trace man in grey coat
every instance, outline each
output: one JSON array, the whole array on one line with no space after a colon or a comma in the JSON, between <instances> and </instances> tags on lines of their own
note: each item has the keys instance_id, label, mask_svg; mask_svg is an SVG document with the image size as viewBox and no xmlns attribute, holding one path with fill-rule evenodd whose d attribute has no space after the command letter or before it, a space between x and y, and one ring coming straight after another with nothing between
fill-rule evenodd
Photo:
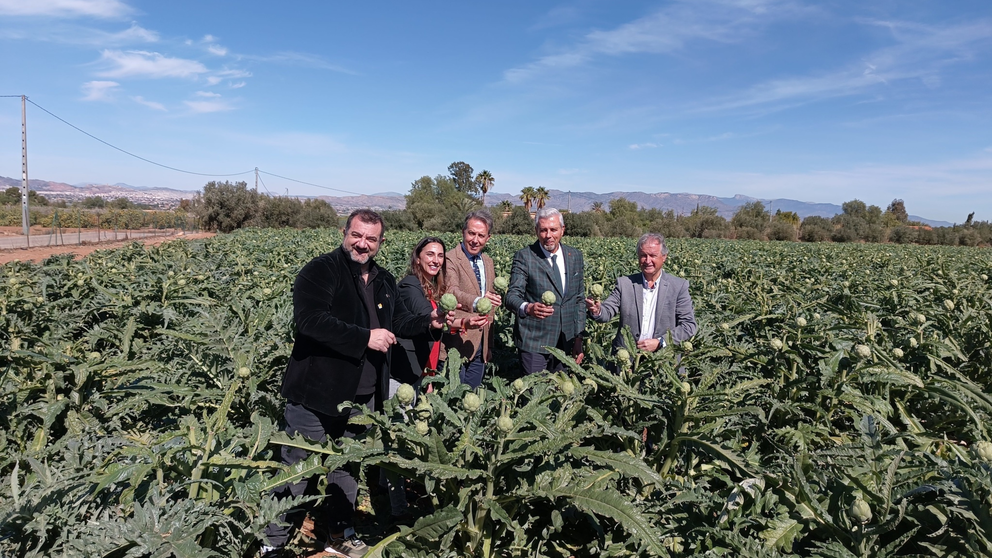
<instances>
[{"instance_id":1,"label":"man in grey coat","mask_svg":"<svg viewBox=\"0 0 992 558\"><path fill-rule=\"evenodd\" d=\"M680 343L692 337L698 330L687 280L664 273L662 269L669 252L663 236L655 233L646 233L637 241L637 253L640 273L618 277L616 285L606 300L600 302L587 298L585 302L590 316L599 323L609 322L619 311L620 324L613 342L614 351L625 346L622 329L629 326L638 350L655 351L666 344L665 338L670 334L672 343Z\"/></svg>"},{"instance_id":2,"label":"man in grey coat","mask_svg":"<svg viewBox=\"0 0 992 558\"><path fill-rule=\"evenodd\" d=\"M583 300L584 284L584 267L582 254L578 249L560 243L565 230L562 214L555 208L538 209L535 219L536 242L516 252L513 258L508 290L503 300L504 306L516 315L513 340L520 353L521 366L526 375L546 370L554 372L563 368L563 364L550 354L546 347L554 347L570 355L580 364L583 358L582 341L586 318ZM541 297L546 291L555 295L552 304L545 304Z\"/></svg>"}]
</instances>

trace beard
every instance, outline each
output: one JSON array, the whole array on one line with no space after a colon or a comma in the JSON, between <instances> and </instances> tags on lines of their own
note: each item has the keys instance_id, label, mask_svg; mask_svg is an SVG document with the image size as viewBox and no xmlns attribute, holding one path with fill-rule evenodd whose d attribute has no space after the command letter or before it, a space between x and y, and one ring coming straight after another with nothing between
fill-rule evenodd
<instances>
[{"instance_id":1,"label":"beard","mask_svg":"<svg viewBox=\"0 0 992 558\"><path fill-rule=\"evenodd\" d=\"M358 252L351 246L345 246L344 248L347 253L349 257L352 261L361 265L367 264L374 254L371 251L363 253Z\"/></svg>"}]
</instances>

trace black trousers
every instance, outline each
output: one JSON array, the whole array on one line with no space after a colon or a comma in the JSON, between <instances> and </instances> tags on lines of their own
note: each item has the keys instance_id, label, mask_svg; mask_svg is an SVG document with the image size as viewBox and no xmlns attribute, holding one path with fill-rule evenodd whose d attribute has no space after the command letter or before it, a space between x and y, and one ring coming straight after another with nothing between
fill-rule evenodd
<instances>
[{"instance_id":1,"label":"black trousers","mask_svg":"<svg viewBox=\"0 0 992 558\"><path fill-rule=\"evenodd\" d=\"M300 434L309 440L320 442L345 438L353 438L368 428L361 425L348 425L349 417L360 414L360 409L352 409L350 415L332 416L321 413L290 401L286 405L284 430L290 437ZM350 466L332 471L327 474L328 487L326 496L320 506L315 523L324 527L331 533L339 533L352 526L355 502L358 494L358 482ZM295 509L280 517L280 523L269 523L265 532L269 546L282 547L288 542L293 529L300 526L307 513L307 509ZM276 488L273 493L279 498L316 493L317 477L312 477ZM307 459L309 453L299 448L283 446L281 450L281 461L288 466ZM371 410L375 407L374 395L356 397L356 402L364 405Z\"/></svg>"}]
</instances>

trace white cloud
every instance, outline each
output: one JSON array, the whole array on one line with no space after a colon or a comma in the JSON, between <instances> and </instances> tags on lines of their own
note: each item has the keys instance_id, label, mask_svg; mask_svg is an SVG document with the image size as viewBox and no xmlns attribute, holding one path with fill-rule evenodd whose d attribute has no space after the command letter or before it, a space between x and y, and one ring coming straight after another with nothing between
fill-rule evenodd
<instances>
[{"instance_id":1,"label":"white cloud","mask_svg":"<svg viewBox=\"0 0 992 558\"><path fill-rule=\"evenodd\" d=\"M890 28L896 44L872 52L863 59L836 70L812 75L776 79L757 84L746 90L704 102L689 110L702 111L718 111L748 108L764 110L778 110L824 99L869 93L879 87L894 86L906 80L921 80L927 87L934 88L941 85L939 73L943 67L974 59L978 50L987 47L992 36L992 22L984 21L941 27L914 24L872 21L863 23Z\"/></svg>"},{"instance_id":2,"label":"white cloud","mask_svg":"<svg viewBox=\"0 0 992 558\"><path fill-rule=\"evenodd\" d=\"M210 44L207 50L212 54L219 56L226 56L228 52L228 49L219 45Z\"/></svg>"},{"instance_id":3,"label":"white cloud","mask_svg":"<svg viewBox=\"0 0 992 558\"><path fill-rule=\"evenodd\" d=\"M204 91L198 91L194 94L199 97L214 98L219 98L223 95L221 95L217 93Z\"/></svg>"},{"instance_id":4,"label":"white cloud","mask_svg":"<svg viewBox=\"0 0 992 558\"><path fill-rule=\"evenodd\" d=\"M229 111L235 108L224 100L205 100L203 101L184 101L184 104L188 107L195 113L208 113Z\"/></svg>"},{"instance_id":5,"label":"white cloud","mask_svg":"<svg viewBox=\"0 0 992 558\"><path fill-rule=\"evenodd\" d=\"M144 28L133 22L128 29L116 32L110 32L99 29L64 23L48 23L44 25L32 28L12 28L0 29L0 38L16 41L30 41L60 44L93 46L101 48L106 48L144 43L155 43L161 40L158 33Z\"/></svg>"},{"instance_id":6,"label":"white cloud","mask_svg":"<svg viewBox=\"0 0 992 558\"><path fill-rule=\"evenodd\" d=\"M83 84L82 88L85 95L83 101L108 101L112 100L114 91L119 87L119 83L111 81L91 81Z\"/></svg>"},{"instance_id":7,"label":"white cloud","mask_svg":"<svg viewBox=\"0 0 992 558\"><path fill-rule=\"evenodd\" d=\"M233 83L230 84L230 88L234 89L238 89L246 86L246 82L242 81L241 82Z\"/></svg>"},{"instance_id":8,"label":"white cloud","mask_svg":"<svg viewBox=\"0 0 992 558\"><path fill-rule=\"evenodd\" d=\"M652 148L656 148L660 146L656 143L652 143L648 143L634 144L629 145L627 149L634 150L647 149Z\"/></svg>"},{"instance_id":9,"label":"white cloud","mask_svg":"<svg viewBox=\"0 0 992 558\"><path fill-rule=\"evenodd\" d=\"M227 69L216 72L216 75L221 77L225 79L233 79L251 77L252 73L248 71L244 70L236 69Z\"/></svg>"},{"instance_id":10,"label":"white cloud","mask_svg":"<svg viewBox=\"0 0 992 558\"><path fill-rule=\"evenodd\" d=\"M675 2L658 11L610 30L595 30L586 34L583 40L574 45L549 54L522 66L504 71L504 78L507 82L518 83L551 72L581 66L600 56L615 56L638 53L663 54L679 50L692 40L704 40L731 43L737 42L754 33L755 28L770 21L790 16L803 11L789 0L696 0L691 2Z\"/></svg>"},{"instance_id":11,"label":"white cloud","mask_svg":"<svg viewBox=\"0 0 992 558\"><path fill-rule=\"evenodd\" d=\"M157 102L145 100L142 96L135 96L130 98L137 103L150 108L154 110L163 111L167 111L166 107L162 104Z\"/></svg>"},{"instance_id":12,"label":"white cloud","mask_svg":"<svg viewBox=\"0 0 992 558\"><path fill-rule=\"evenodd\" d=\"M167 57L156 52L134 51L104 50L101 54L101 61L110 65L110 69L100 72L100 76L117 78L128 77L151 78L193 78L208 71L206 67L197 61Z\"/></svg>"},{"instance_id":13,"label":"white cloud","mask_svg":"<svg viewBox=\"0 0 992 558\"><path fill-rule=\"evenodd\" d=\"M207 84L212 86L215 85L219 84L223 79L221 77L217 76L210 76L206 78L206 80Z\"/></svg>"},{"instance_id":14,"label":"white cloud","mask_svg":"<svg viewBox=\"0 0 992 558\"><path fill-rule=\"evenodd\" d=\"M342 66L330 63L321 57L313 54L292 52L280 52L275 54L266 56L251 56L247 55L242 58L255 61L323 69L357 76L357 72L353 71Z\"/></svg>"},{"instance_id":15,"label":"white cloud","mask_svg":"<svg viewBox=\"0 0 992 558\"><path fill-rule=\"evenodd\" d=\"M118 0L0 0L0 15L23 16L40 16L69 18L83 16L109 19L122 17L130 14L134 11L126 4Z\"/></svg>"},{"instance_id":16,"label":"white cloud","mask_svg":"<svg viewBox=\"0 0 992 558\"><path fill-rule=\"evenodd\" d=\"M152 43L159 41L159 33L145 29L136 23L132 23L130 28L121 32L107 35L107 42L111 42L116 44L121 43L143 42Z\"/></svg>"}]
</instances>

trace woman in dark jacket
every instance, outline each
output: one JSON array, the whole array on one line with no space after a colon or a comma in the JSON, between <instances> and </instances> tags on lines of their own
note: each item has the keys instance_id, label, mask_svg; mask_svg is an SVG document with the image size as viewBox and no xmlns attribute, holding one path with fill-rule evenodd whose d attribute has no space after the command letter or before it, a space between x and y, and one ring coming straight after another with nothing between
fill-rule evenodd
<instances>
[{"instance_id":1,"label":"woman in dark jacket","mask_svg":"<svg viewBox=\"0 0 992 558\"><path fill-rule=\"evenodd\" d=\"M445 291L444 277L446 248L442 240L436 237L428 236L418 242L411 254L410 261L406 276L397 283L398 296L413 315L428 315L437 307L439 299ZM429 330L411 338L404 338L397 336L397 345L394 350L390 371L392 378L390 389L391 397L399 383L416 384L426 370L437 370L442 353L442 348L440 342L441 330ZM476 328L484 326L486 317L482 316L459 320L460 327Z\"/></svg>"},{"instance_id":2,"label":"woman in dark jacket","mask_svg":"<svg viewBox=\"0 0 992 558\"><path fill-rule=\"evenodd\" d=\"M429 314L436 308L441 295L444 291L445 246L439 238L429 236L421 240L412 251L407 274L397 285L398 295L405 306L415 315ZM390 395L395 391L394 382L414 384L418 382L425 369L437 370L441 347L439 342L441 335L441 330L428 331L411 338L397 338L390 371L392 377Z\"/></svg>"},{"instance_id":3,"label":"woman in dark jacket","mask_svg":"<svg viewBox=\"0 0 992 558\"><path fill-rule=\"evenodd\" d=\"M402 302L413 315L429 315L437 306L441 295L445 292L444 277L446 247L440 238L429 236L418 242L411 254L407 275L397 283L397 292ZM415 393L419 392L420 380L426 370L438 369L442 348L440 341L441 331L432 329L411 338L397 337L397 343L394 347L391 361L389 395L391 399L402 382L415 386ZM392 521L397 524L410 524L413 518L408 511L403 484L397 475L382 473L380 477L380 485L386 487L390 497ZM484 316L478 319L463 320L463 327L481 327L485 322Z\"/></svg>"}]
</instances>

